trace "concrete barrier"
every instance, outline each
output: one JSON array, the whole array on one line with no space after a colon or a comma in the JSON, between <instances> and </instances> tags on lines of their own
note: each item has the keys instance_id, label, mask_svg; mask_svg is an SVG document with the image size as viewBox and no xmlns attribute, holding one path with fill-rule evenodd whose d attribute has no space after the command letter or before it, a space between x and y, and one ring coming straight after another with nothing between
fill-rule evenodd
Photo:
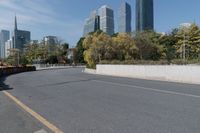
<instances>
[{"instance_id":1,"label":"concrete barrier","mask_svg":"<svg viewBox=\"0 0 200 133\"><path fill-rule=\"evenodd\" d=\"M193 66L187 65L183 66L179 65L97 65L96 74L106 75L115 76L125 77L136 78L144 79L157 80L175 82L187 83L196 84L200 84L200 66Z\"/></svg>"},{"instance_id":2,"label":"concrete barrier","mask_svg":"<svg viewBox=\"0 0 200 133\"><path fill-rule=\"evenodd\" d=\"M85 73L92 74L96 74L96 70L95 69L91 69L85 68L84 71Z\"/></svg>"},{"instance_id":3,"label":"concrete barrier","mask_svg":"<svg viewBox=\"0 0 200 133\"><path fill-rule=\"evenodd\" d=\"M55 64L56 65L50 64L34 64L33 66L37 67L36 68L36 70L47 70L56 69L60 69L75 68L85 68L85 66L83 65L69 65Z\"/></svg>"},{"instance_id":4,"label":"concrete barrier","mask_svg":"<svg viewBox=\"0 0 200 133\"><path fill-rule=\"evenodd\" d=\"M24 67L12 67L0 68L0 76L7 76L13 74L24 72L32 71L36 71L36 67L32 66L26 66Z\"/></svg>"}]
</instances>

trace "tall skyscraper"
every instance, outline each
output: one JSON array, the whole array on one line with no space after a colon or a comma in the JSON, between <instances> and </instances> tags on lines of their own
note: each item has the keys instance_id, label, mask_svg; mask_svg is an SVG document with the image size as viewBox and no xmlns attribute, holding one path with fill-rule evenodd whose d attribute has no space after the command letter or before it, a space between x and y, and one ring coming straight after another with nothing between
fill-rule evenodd
<instances>
[{"instance_id":1,"label":"tall skyscraper","mask_svg":"<svg viewBox=\"0 0 200 133\"><path fill-rule=\"evenodd\" d=\"M114 33L114 11L110 8L107 6L106 5L102 6L99 10L100 20L100 28L101 30L109 35L113 35Z\"/></svg>"},{"instance_id":2,"label":"tall skyscraper","mask_svg":"<svg viewBox=\"0 0 200 133\"><path fill-rule=\"evenodd\" d=\"M13 44L13 48L18 49L22 51L23 51L25 44L29 43L31 39L30 35L31 37L31 35L30 31L20 30L18 30L17 23L17 19L15 15L15 24L14 31L12 39Z\"/></svg>"},{"instance_id":3,"label":"tall skyscraper","mask_svg":"<svg viewBox=\"0 0 200 133\"><path fill-rule=\"evenodd\" d=\"M136 0L136 31L152 30L154 29L154 11L153 0Z\"/></svg>"},{"instance_id":4,"label":"tall skyscraper","mask_svg":"<svg viewBox=\"0 0 200 133\"><path fill-rule=\"evenodd\" d=\"M6 40L7 42L10 38L10 32L6 30L1 30L0 35L0 56L1 58L5 58L5 46Z\"/></svg>"},{"instance_id":5,"label":"tall skyscraper","mask_svg":"<svg viewBox=\"0 0 200 133\"><path fill-rule=\"evenodd\" d=\"M96 11L93 11L93 13L92 11L89 17L89 18L86 19L84 27L83 36L85 36L89 33L94 32L100 29L100 21L99 14L98 16Z\"/></svg>"},{"instance_id":6,"label":"tall skyscraper","mask_svg":"<svg viewBox=\"0 0 200 133\"><path fill-rule=\"evenodd\" d=\"M118 29L119 27L119 32L122 33L130 33L131 31L131 16L132 18L131 11L131 7L128 3L124 2L123 2L120 7L119 12L119 19L118 23L119 21L119 25Z\"/></svg>"}]
</instances>

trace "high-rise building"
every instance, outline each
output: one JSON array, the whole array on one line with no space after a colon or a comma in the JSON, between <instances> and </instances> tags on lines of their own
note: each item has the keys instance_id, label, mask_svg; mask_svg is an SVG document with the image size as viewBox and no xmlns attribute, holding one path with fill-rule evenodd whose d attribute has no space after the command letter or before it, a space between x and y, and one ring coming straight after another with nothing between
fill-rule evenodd
<instances>
[{"instance_id":1,"label":"high-rise building","mask_svg":"<svg viewBox=\"0 0 200 133\"><path fill-rule=\"evenodd\" d=\"M6 30L1 30L0 35L0 56L1 58L5 58L5 45L6 41L10 39L10 32Z\"/></svg>"},{"instance_id":2,"label":"high-rise building","mask_svg":"<svg viewBox=\"0 0 200 133\"><path fill-rule=\"evenodd\" d=\"M99 10L100 20L100 28L101 30L109 35L113 35L114 33L114 11L106 5L102 6Z\"/></svg>"},{"instance_id":3,"label":"high-rise building","mask_svg":"<svg viewBox=\"0 0 200 133\"><path fill-rule=\"evenodd\" d=\"M85 22L83 36L85 36L90 33L93 32L94 32L100 29L100 20L99 16L98 16L96 11L93 11L93 13L92 11L89 17L90 18L87 18Z\"/></svg>"},{"instance_id":4,"label":"high-rise building","mask_svg":"<svg viewBox=\"0 0 200 133\"><path fill-rule=\"evenodd\" d=\"M12 40L13 44L13 48L18 49L22 51L23 51L25 44L29 43L31 39L31 35L30 31L20 30L18 30L17 25L17 19L15 15L15 24L14 31L12 39L13 41Z\"/></svg>"},{"instance_id":5,"label":"high-rise building","mask_svg":"<svg viewBox=\"0 0 200 133\"><path fill-rule=\"evenodd\" d=\"M58 37L56 36L45 36L43 39L44 44L47 45L58 45L59 44Z\"/></svg>"},{"instance_id":6,"label":"high-rise building","mask_svg":"<svg viewBox=\"0 0 200 133\"><path fill-rule=\"evenodd\" d=\"M11 39L7 41L6 40L5 47L5 58L8 58L10 54L10 51L9 50L13 49L13 44Z\"/></svg>"},{"instance_id":7,"label":"high-rise building","mask_svg":"<svg viewBox=\"0 0 200 133\"><path fill-rule=\"evenodd\" d=\"M152 30L154 29L154 11L153 0L136 0L136 31Z\"/></svg>"},{"instance_id":8,"label":"high-rise building","mask_svg":"<svg viewBox=\"0 0 200 133\"><path fill-rule=\"evenodd\" d=\"M31 40L30 43L31 45L36 44L42 43L38 41L40 40Z\"/></svg>"},{"instance_id":9,"label":"high-rise building","mask_svg":"<svg viewBox=\"0 0 200 133\"><path fill-rule=\"evenodd\" d=\"M50 52L55 51L55 47L53 46L59 45L60 45L60 44L59 40L57 36L45 36L43 39L43 44L47 46L48 50L48 52Z\"/></svg>"},{"instance_id":10,"label":"high-rise building","mask_svg":"<svg viewBox=\"0 0 200 133\"><path fill-rule=\"evenodd\" d=\"M118 29L119 27L119 32L122 33L130 33L131 31L131 16L132 18L131 11L131 7L128 3L124 2L123 2L120 7L119 12L119 19L118 23L119 21L119 25Z\"/></svg>"}]
</instances>

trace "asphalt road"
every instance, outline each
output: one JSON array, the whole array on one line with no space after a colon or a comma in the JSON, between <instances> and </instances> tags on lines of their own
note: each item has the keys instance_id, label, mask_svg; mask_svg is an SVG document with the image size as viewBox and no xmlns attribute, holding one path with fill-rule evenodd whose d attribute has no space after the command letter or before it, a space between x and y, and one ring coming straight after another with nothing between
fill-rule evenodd
<instances>
[{"instance_id":1,"label":"asphalt road","mask_svg":"<svg viewBox=\"0 0 200 133\"><path fill-rule=\"evenodd\" d=\"M7 91L17 98L25 104L51 122L66 133L200 133L200 86L194 85L145 80L125 78L121 78L105 76L93 75L82 73L82 68L71 68L67 69L48 70L17 74L7 77L4 82L10 90ZM0 124L3 117L6 122L7 118L0 115ZM26 125L31 123L25 121ZM8 123L3 123L6 127ZM0 125L0 132L2 129ZM11 102L7 99L4 100ZM2 106L0 103L0 109Z\"/></svg>"},{"instance_id":2,"label":"asphalt road","mask_svg":"<svg viewBox=\"0 0 200 133\"><path fill-rule=\"evenodd\" d=\"M7 97L3 94L0 91L0 133L36 133L41 131L41 133L46 133L51 131L49 130L40 123L33 118L27 113L25 112L21 109Z\"/></svg>"}]
</instances>

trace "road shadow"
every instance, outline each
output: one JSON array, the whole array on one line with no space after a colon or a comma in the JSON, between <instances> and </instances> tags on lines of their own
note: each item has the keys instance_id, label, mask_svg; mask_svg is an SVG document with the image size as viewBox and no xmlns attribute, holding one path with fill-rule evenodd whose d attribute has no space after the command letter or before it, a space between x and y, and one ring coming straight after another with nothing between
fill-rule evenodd
<instances>
[{"instance_id":1,"label":"road shadow","mask_svg":"<svg viewBox=\"0 0 200 133\"><path fill-rule=\"evenodd\" d=\"M9 86L10 85L5 84L5 81L7 77L5 76L4 76L0 78L0 91L10 90L14 89Z\"/></svg>"}]
</instances>

